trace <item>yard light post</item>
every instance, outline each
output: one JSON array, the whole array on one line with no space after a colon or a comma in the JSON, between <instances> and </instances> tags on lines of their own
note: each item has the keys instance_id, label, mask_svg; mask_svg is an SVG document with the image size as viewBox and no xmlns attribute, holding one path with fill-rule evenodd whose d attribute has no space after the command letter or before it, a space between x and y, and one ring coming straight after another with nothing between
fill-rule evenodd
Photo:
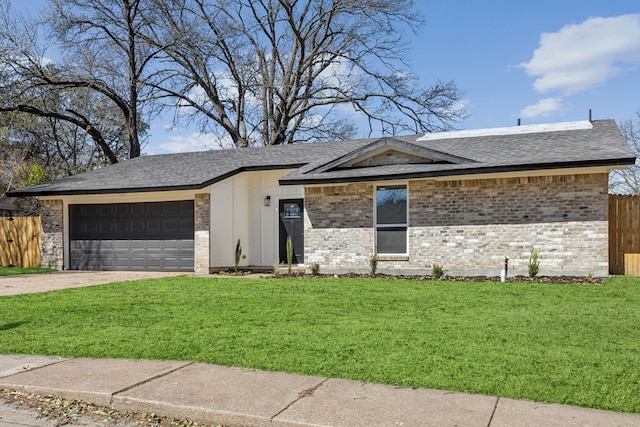
<instances>
[{"instance_id":1,"label":"yard light post","mask_svg":"<svg viewBox=\"0 0 640 427\"><path fill-rule=\"evenodd\" d=\"M508 257L505 257L504 260L504 264L503 268L501 272L501 282L505 282L508 272L508 261L509 261Z\"/></svg>"}]
</instances>

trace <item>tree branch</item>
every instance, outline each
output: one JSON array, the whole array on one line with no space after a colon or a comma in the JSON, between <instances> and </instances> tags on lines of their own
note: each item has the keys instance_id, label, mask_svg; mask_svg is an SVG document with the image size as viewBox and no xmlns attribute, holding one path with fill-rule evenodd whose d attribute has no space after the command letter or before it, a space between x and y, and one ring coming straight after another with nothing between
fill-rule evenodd
<instances>
[{"instance_id":1,"label":"tree branch","mask_svg":"<svg viewBox=\"0 0 640 427\"><path fill-rule=\"evenodd\" d=\"M71 115L59 113L60 112L45 111L29 105L20 104L12 107L0 107L0 112L20 112L34 115L42 117L48 117L68 122L84 129L87 133L96 143L100 147L102 151L112 164L118 163L118 159L104 139L102 135L90 122L87 118L76 112L71 110L67 110Z\"/></svg>"}]
</instances>

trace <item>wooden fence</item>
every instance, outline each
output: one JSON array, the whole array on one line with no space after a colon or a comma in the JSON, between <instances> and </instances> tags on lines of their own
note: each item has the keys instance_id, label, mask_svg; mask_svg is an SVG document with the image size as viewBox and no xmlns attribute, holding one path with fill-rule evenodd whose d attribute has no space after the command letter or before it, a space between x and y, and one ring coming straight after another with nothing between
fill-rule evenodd
<instances>
[{"instance_id":1,"label":"wooden fence","mask_svg":"<svg viewBox=\"0 0 640 427\"><path fill-rule=\"evenodd\" d=\"M609 195L609 269L611 274L628 274L640 276L640 196L620 195Z\"/></svg>"},{"instance_id":2,"label":"wooden fence","mask_svg":"<svg viewBox=\"0 0 640 427\"><path fill-rule=\"evenodd\" d=\"M0 266L33 267L39 267L41 260L40 256L41 244L41 221L40 217L0 217Z\"/></svg>"}]
</instances>

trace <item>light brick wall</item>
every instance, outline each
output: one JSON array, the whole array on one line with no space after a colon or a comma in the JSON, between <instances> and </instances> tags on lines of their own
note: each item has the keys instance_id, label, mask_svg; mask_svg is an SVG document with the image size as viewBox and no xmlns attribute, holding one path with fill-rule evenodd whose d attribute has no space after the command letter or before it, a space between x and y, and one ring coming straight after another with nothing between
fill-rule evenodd
<instances>
[{"instance_id":1,"label":"light brick wall","mask_svg":"<svg viewBox=\"0 0 640 427\"><path fill-rule=\"evenodd\" d=\"M527 274L527 266L531 248L540 249L542 258L540 268L542 275L608 275L608 243L607 174L579 175L437 182L426 180L415 180L408 183L409 213L409 258L379 262L380 270L429 274L434 263L442 265L452 274L466 274L499 275L505 256L510 258L510 274ZM341 187L308 188L305 201L309 220L305 225L305 247L307 265L317 261L323 270L368 271L368 260L373 248L373 184L359 184Z\"/></svg>"},{"instance_id":2,"label":"light brick wall","mask_svg":"<svg viewBox=\"0 0 640 427\"><path fill-rule=\"evenodd\" d=\"M63 204L62 200L43 200L40 204L40 211L42 228L41 247L41 266L45 268L53 268L62 271L64 264L63 223Z\"/></svg>"},{"instance_id":3,"label":"light brick wall","mask_svg":"<svg viewBox=\"0 0 640 427\"><path fill-rule=\"evenodd\" d=\"M373 184L351 184L343 186L305 188L305 265L311 265L318 262L322 269L357 271L367 264L373 250Z\"/></svg>"},{"instance_id":4,"label":"light brick wall","mask_svg":"<svg viewBox=\"0 0 640 427\"><path fill-rule=\"evenodd\" d=\"M210 196L207 192L206 194L196 194L194 206L195 208L195 225L194 247L195 253L195 273L208 274L210 265Z\"/></svg>"}]
</instances>

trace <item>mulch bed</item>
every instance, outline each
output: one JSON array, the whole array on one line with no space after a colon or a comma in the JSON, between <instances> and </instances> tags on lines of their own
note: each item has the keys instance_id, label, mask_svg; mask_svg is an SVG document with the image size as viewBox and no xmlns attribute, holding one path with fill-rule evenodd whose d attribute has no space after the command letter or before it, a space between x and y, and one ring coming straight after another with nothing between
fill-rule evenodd
<instances>
[{"instance_id":1,"label":"mulch bed","mask_svg":"<svg viewBox=\"0 0 640 427\"><path fill-rule=\"evenodd\" d=\"M508 276L505 283L556 283L569 284L573 283L588 284L600 284L607 278L601 277L567 276L540 276L533 278L527 276L520 275L516 276ZM466 281L481 282L485 281L500 282L501 280L499 276L451 276L447 275L443 278L426 275L397 275L399 276L380 274L373 275L354 275L354 277L379 277L418 280L439 281Z\"/></svg>"},{"instance_id":2,"label":"mulch bed","mask_svg":"<svg viewBox=\"0 0 640 427\"><path fill-rule=\"evenodd\" d=\"M482 282L486 281L497 282L501 281L499 276L453 276L447 275L443 278L426 275L396 275L377 273L375 275L369 274L350 273L338 274L322 274L314 275L303 272L293 272L290 274L285 272L277 274L267 273L262 273L260 277L271 278L374 278L397 279L431 281L465 281ZM508 276L505 283L549 283L572 284L601 284L608 278L604 277L568 276L540 276L533 278L521 275L515 276ZM254 275L249 271L243 271L236 276ZM233 277L237 275L234 273L226 273L222 275Z\"/></svg>"}]
</instances>

